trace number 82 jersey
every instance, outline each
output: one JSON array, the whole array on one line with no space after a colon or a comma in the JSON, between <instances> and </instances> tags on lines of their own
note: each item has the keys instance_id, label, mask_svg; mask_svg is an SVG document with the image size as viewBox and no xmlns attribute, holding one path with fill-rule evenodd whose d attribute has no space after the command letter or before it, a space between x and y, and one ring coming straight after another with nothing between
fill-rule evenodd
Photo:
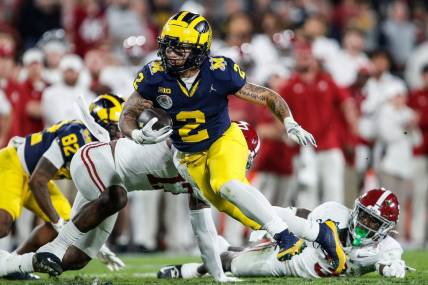
<instances>
[{"instance_id":1,"label":"number 82 jersey","mask_svg":"<svg viewBox=\"0 0 428 285\"><path fill-rule=\"evenodd\" d=\"M173 132L171 136L174 145L178 150L191 153L207 150L213 142L219 138L230 126L230 120L228 112L228 95L233 94L242 88L246 81L245 73L240 70L239 66L230 59L225 57L208 57L200 67L199 73L191 86L187 88L185 83L179 78L167 73L162 66L160 61L156 60L149 63L139 72L133 84L136 91L144 98L153 102L155 107L163 108L171 117L173 121Z\"/></svg>"}]
</instances>

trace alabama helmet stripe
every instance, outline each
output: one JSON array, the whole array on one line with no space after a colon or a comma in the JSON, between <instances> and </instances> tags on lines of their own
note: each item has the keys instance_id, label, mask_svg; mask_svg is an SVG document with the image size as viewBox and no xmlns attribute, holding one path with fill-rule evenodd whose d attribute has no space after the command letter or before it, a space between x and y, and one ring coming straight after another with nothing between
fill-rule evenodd
<instances>
[{"instance_id":1,"label":"alabama helmet stripe","mask_svg":"<svg viewBox=\"0 0 428 285\"><path fill-rule=\"evenodd\" d=\"M384 191L384 192L378 199L376 203L376 208L379 209L382 205L385 200L391 193L391 191L383 189Z\"/></svg>"}]
</instances>

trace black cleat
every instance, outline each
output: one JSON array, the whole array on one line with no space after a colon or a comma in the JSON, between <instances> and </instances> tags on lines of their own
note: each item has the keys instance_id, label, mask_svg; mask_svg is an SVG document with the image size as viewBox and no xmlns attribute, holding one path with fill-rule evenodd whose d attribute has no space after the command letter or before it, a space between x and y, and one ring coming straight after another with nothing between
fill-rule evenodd
<instances>
[{"instance_id":1,"label":"black cleat","mask_svg":"<svg viewBox=\"0 0 428 285\"><path fill-rule=\"evenodd\" d=\"M181 273L181 269L182 265L170 265L163 267L158 271L157 276L158 279L179 279L183 278Z\"/></svg>"},{"instance_id":2,"label":"black cleat","mask_svg":"<svg viewBox=\"0 0 428 285\"><path fill-rule=\"evenodd\" d=\"M33 263L34 271L37 272L43 273L47 273L51 276L57 276L61 274L62 274L63 270L61 264L61 260L55 255L51 253L47 252L39 252L41 253L36 253L33 257Z\"/></svg>"},{"instance_id":3,"label":"black cleat","mask_svg":"<svg viewBox=\"0 0 428 285\"><path fill-rule=\"evenodd\" d=\"M39 280L40 278L39 276L31 273L15 272L13 273L11 273L4 276L2 278L10 280Z\"/></svg>"}]
</instances>

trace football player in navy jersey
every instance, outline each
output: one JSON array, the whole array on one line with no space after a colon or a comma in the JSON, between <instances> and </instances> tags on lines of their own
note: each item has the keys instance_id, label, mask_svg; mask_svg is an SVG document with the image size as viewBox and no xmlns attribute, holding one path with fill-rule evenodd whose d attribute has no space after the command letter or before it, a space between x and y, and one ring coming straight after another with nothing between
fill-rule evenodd
<instances>
[{"instance_id":1,"label":"football player in navy jersey","mask_svg":"<svg viewBox=\"0 0 428 285\"><path fill-rule=\"evenodd\" d=\"M164 26L158 41L160 60L155 60L144 66L133 83L135 91L125 104L119 125L123 134L142 144L159 142L170 135L176 150L175 157L176 165L181 175L200 189L202 195L219 210L225 212L245 225L255 229L264 228L275 238L280 248L277 258L284 261L301 252L304 242L291 233L298 232L298 223L291 221L284 222L276 215L267 199L256 189L248 183L245 174L248 150L242 133L236 125L230 122L228 111L228 96L233 95L250 102L267 106L277 118L283 122L289 138L303 146L309 144L317 146L313 136L298 125L294 120L286 102L276 93L270 89L246 82L246 73L229 58L219 56L213 57L209 55L212 38L212 30L206 19L200 15L185 11L181 11L170 18ZM331 220L314 226L312 231L300 237L317 242L330 255L333 267L338 274L344 270L346 258L339 240L336 225ZM163 108L174 119L171 131L168 127L158 130L150 129L156 118L146 124L142 129L138 128L137 119L142 110L153 107Z\"/></svg>"},{"instance_id":2,"label":"football player in navy jersey","mask_svg":"<svg viewBox=\"0 0 428 285\"><path fill-rule=\"evenodd\" d=\"M6 236L10 231L13 223L21 214L23 207L27 208L46 222L38 226L23 245L18 248L17 254L34 251L54 238L64 225L64 221L69 220L71 212L70 204L53 180L60 179L71 179L69 166L73 156L80 147L92 141L96 140L82 122L77 120L71 120L60 122L40 132L31 134L24 138L17 138L7 147L0 150L0 181L2 181L2 189L0 193L0 238ZM90 105L90 112L95 121L108 131L113 138L117 137L120 133L117 125L124 100L119 97L111 94L104 94L97 97Z\"/></svg>"}]
</instances>

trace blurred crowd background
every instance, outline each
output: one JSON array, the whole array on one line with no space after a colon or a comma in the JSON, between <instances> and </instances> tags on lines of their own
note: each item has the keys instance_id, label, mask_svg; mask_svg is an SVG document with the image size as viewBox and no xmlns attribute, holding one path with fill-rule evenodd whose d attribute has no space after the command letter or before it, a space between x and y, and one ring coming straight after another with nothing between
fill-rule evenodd
<instances>
[{"instance_id":1,"label":"blurred crowd background","mask_svg":"<svg viewBox=\"0 0 428 285\"><path fill-rule=\"evenodd\" d=\"M396 193L401 204L401 216L397 229L399 240L407 247L427 247L428 163L428 1L350 0L203 0L199 1L149 0L1 0L0 5L0 146L4 147L12 136L22 136L38 131L60 120L78 118L73 103L81 93L89 100L96 94L110 91L126 98L133 91L132 82L137 71L146 63L156 58L156 39L163 24L174 12L188 10L204 15L211 24L215 35L211 54L228 56L238 63L247 74L248 81L267 86L277 91L288 103L296 120L317 139L318 148L299 148L287 141L282 125L266 109L230 97L230 111L233 119L247 121L255 125L262 140L261 150L249 175L253 184L261 190L274 205L313 208L323 201L334 200L352 207L355 197L367 189L382 186ZM148 252L165 250L190 252L195 246L187 213L187 197L152 191L132 193L128 207L122 213L110 240L116 251ZM245 244L246 230L236 222L222 215L214 214L220 232L234 245ZM27 236L34 222L29 213L17 221L13 238L0 240L0 247L13 247ZM64 181L61 185L71 202L75 194L72 183Z\"/></svg>"}]
</instances>

